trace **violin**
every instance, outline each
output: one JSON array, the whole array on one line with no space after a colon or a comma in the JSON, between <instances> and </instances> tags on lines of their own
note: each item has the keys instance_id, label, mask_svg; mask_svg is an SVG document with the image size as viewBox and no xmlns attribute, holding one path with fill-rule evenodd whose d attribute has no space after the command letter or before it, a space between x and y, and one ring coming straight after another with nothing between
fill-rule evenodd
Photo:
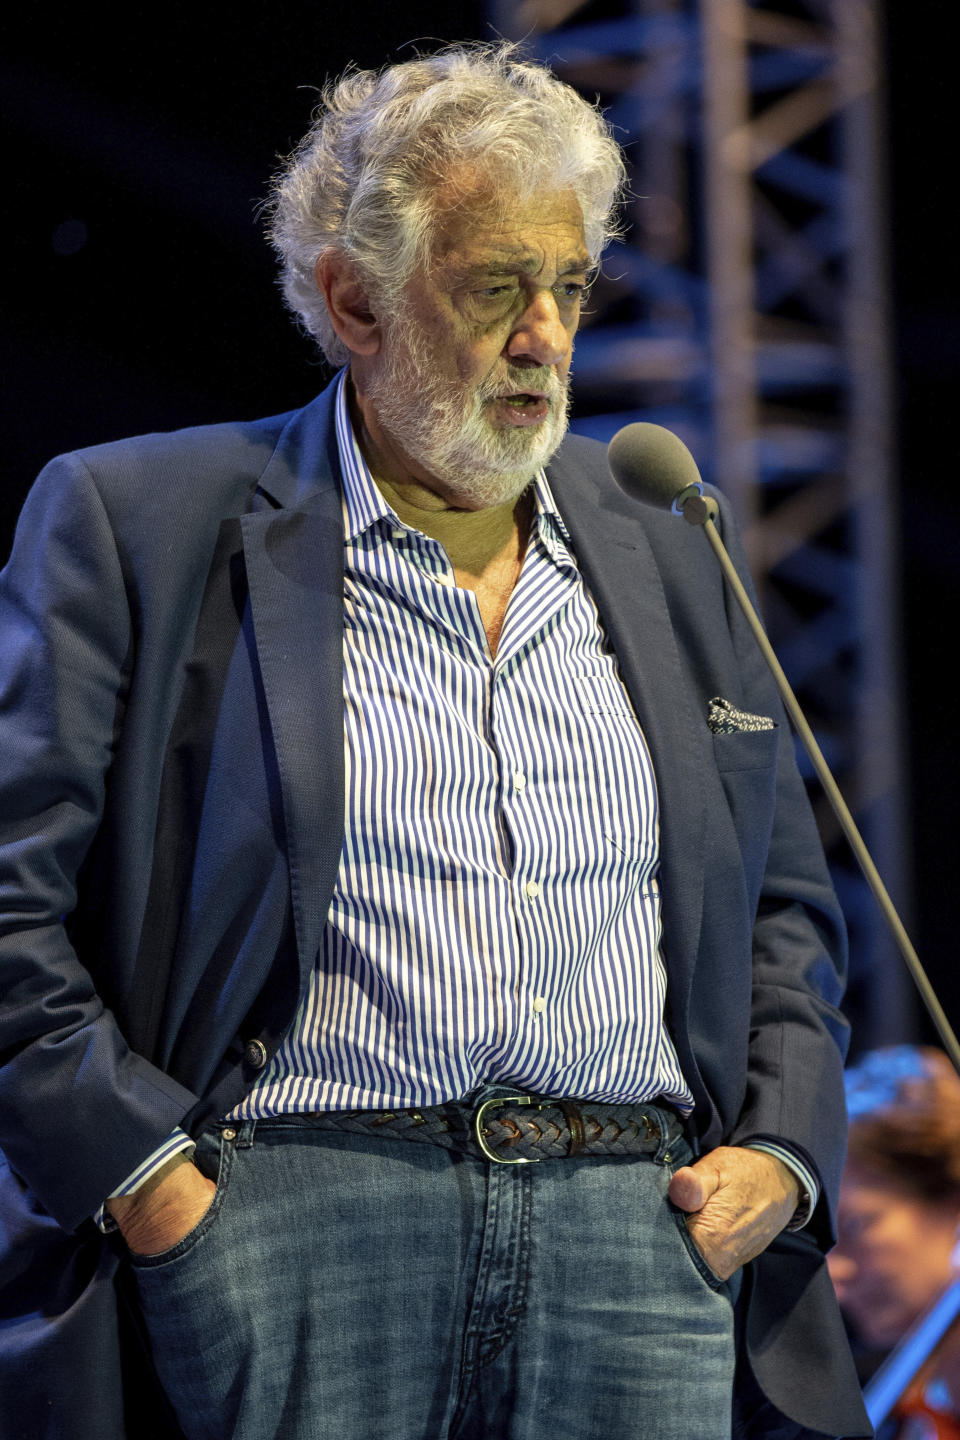
<instances>
[{"instance_id":1,"label":"violin","mask_svg":"<svg viewBox=\"0 0 960 1440\"><path fill-rule=\"evenodd\" d=\"M863 1391L865 1407L880 1440L960 1440L960 1278L949 1284L895 1347Z\"/></svg>"}]
</instances>

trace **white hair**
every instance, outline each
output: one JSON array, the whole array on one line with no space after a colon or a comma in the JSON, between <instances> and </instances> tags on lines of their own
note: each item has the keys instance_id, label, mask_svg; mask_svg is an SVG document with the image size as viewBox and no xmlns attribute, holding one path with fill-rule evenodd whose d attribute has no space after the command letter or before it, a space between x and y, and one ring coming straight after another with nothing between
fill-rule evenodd
<instances>
[{"instance_id":1,"label":"white hair","mask_svg":"<svg viewBox=\"0 0 960 1440\"><path fill-rule=\"evenodd\" d=\"M462 164L524 198L538 189L573 189L581 206L587 247L594 265L617 228L614 217L625 174L621 152L600 112L543 66L518 59L515 45L458 45L380 71L352 71L326 86L310 130L276 176L268 204L269 236L282 261L282 289L287 302L331 362L340 365L350 357L332 327L314 272L318 257L329 251L351 260L372 301L388 315L399 310L403 288L417 267L427 263L437 217L436 197L453 170Z\"/></svg>"}]
</instances>

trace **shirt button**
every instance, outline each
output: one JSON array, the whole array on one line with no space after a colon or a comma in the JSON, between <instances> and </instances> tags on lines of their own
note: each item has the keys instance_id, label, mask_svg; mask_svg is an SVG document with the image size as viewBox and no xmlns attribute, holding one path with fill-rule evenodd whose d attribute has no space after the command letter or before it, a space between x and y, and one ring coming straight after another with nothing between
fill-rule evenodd
<instances>
[{"instance_id":1,"label":"shirt button","mask_svg":"<svg viewBox=\"0 0 960 1440\"><path fill-rule=\"evenodd\" d=\"M260 1039L252 1039L245 1044L244 1051L244 1059L246 1064L252 1068L258 1070L263 1069L267 1062L268 1054L266 1047Z\"/></svg>"},{"instance_id":2,"label":"shirt button","mask_svg":"<svg viewBox=\"0 0 960 1440\"><path fill-rule=\"evenodd\" d=\"M392 539L396 541L401 541L406 539L407 531L403 529L393 529L391 533Z\"/></svg>"},{"instance_id":3,"label":"shirt button","mask_svg":"<svg viewBox=\"0 0 960 1440\"><path fill-rule=\"evenodd\" d=\"M518 791L524 790L526 783L526 778L523 772L518 771L514 773L513 780L514 788Z\"/></svg>"},{"instance_id":4,"label":"shirt button","mask_svg":"<svg viewBox=\"0 0 960 1440\"><path fill-rule=\"evenodd\" d=\"M524 887L524 891L527 897L533 899L537 898L540 892L540 884L534 880L529 880Z\"/></svg>"},{"instance_id":5,"label":"shirt button","mask_svg":"<svg viewBox=\"0 0 960 1440\"><path fill-rule=\"evenodd\" d=\"M538 996L534 998L532 1006L533 1011L538 1015L542 1013L546 1006L546 998L542 996Z\"/></svg>"}]
</instances>

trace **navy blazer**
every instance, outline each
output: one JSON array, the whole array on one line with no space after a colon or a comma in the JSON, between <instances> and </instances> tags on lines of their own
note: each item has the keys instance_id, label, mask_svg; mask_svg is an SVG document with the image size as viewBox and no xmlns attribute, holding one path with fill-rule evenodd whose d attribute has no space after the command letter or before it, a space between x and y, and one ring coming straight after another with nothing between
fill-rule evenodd
<instances>
[{"instance_id":1,"label":"navy blazer","mask_svg":"<svg viewBox=\"0 0 960 1440\"><path fill-rule=\"evenodd\" d=\"M27 500L0 590L0 1138L7 1165L0 1178L0 1401L24 1416L51 1414L67 1394L73 1440L123 1436L115 1355L117 1246L103 1241L87 1217L178 1123L195 1133L233 1106L257 1079L257 1050L274 1051L291 1021L321 940L342 846L342 518L331 388L301 411L267 420L136 438L59 458L44 471ZM670 515L633 504L612 485L602 445L571 435L548 467L550 481L652 753L661 805L661 890L669 1026L696 1103L694 1123L704 1147L765 1133L799 1145L816 1164L825 1189L811 1226L783 1237L748 1268L741 1301L746 1349L765 1392L785 1413L818 1433L870 1435L823 1261L843 1156L843 928L775 689L702 535ZM774 730L714 736L706 722L713 696L778 720ZM744 571L722 499L725 536Z\"/></svg>"}]
</instances>

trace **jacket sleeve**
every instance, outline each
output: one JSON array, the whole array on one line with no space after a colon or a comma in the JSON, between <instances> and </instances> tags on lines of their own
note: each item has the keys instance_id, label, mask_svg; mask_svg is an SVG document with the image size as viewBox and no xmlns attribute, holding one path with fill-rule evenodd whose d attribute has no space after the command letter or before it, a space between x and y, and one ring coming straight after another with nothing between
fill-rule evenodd
<instances>
[{"instance_id":1,"label":"jacket sleeve","mask_svg":"<svg viewBox=\"0 0 960 1440\"><path fill-rule=\"evenodd\" d=\"M170 1132L195 1101L194 1095L130 1050L69 941L68 918L76 902L76 877L101 820L112 755L135 656L133 616L135 605L106 509L84 461L74 455L54 462L42 473L23 510L9 563L0 575L0 1144L10 1164L62 1226L76 1227Z\"/></svg>"}]
</instances>

